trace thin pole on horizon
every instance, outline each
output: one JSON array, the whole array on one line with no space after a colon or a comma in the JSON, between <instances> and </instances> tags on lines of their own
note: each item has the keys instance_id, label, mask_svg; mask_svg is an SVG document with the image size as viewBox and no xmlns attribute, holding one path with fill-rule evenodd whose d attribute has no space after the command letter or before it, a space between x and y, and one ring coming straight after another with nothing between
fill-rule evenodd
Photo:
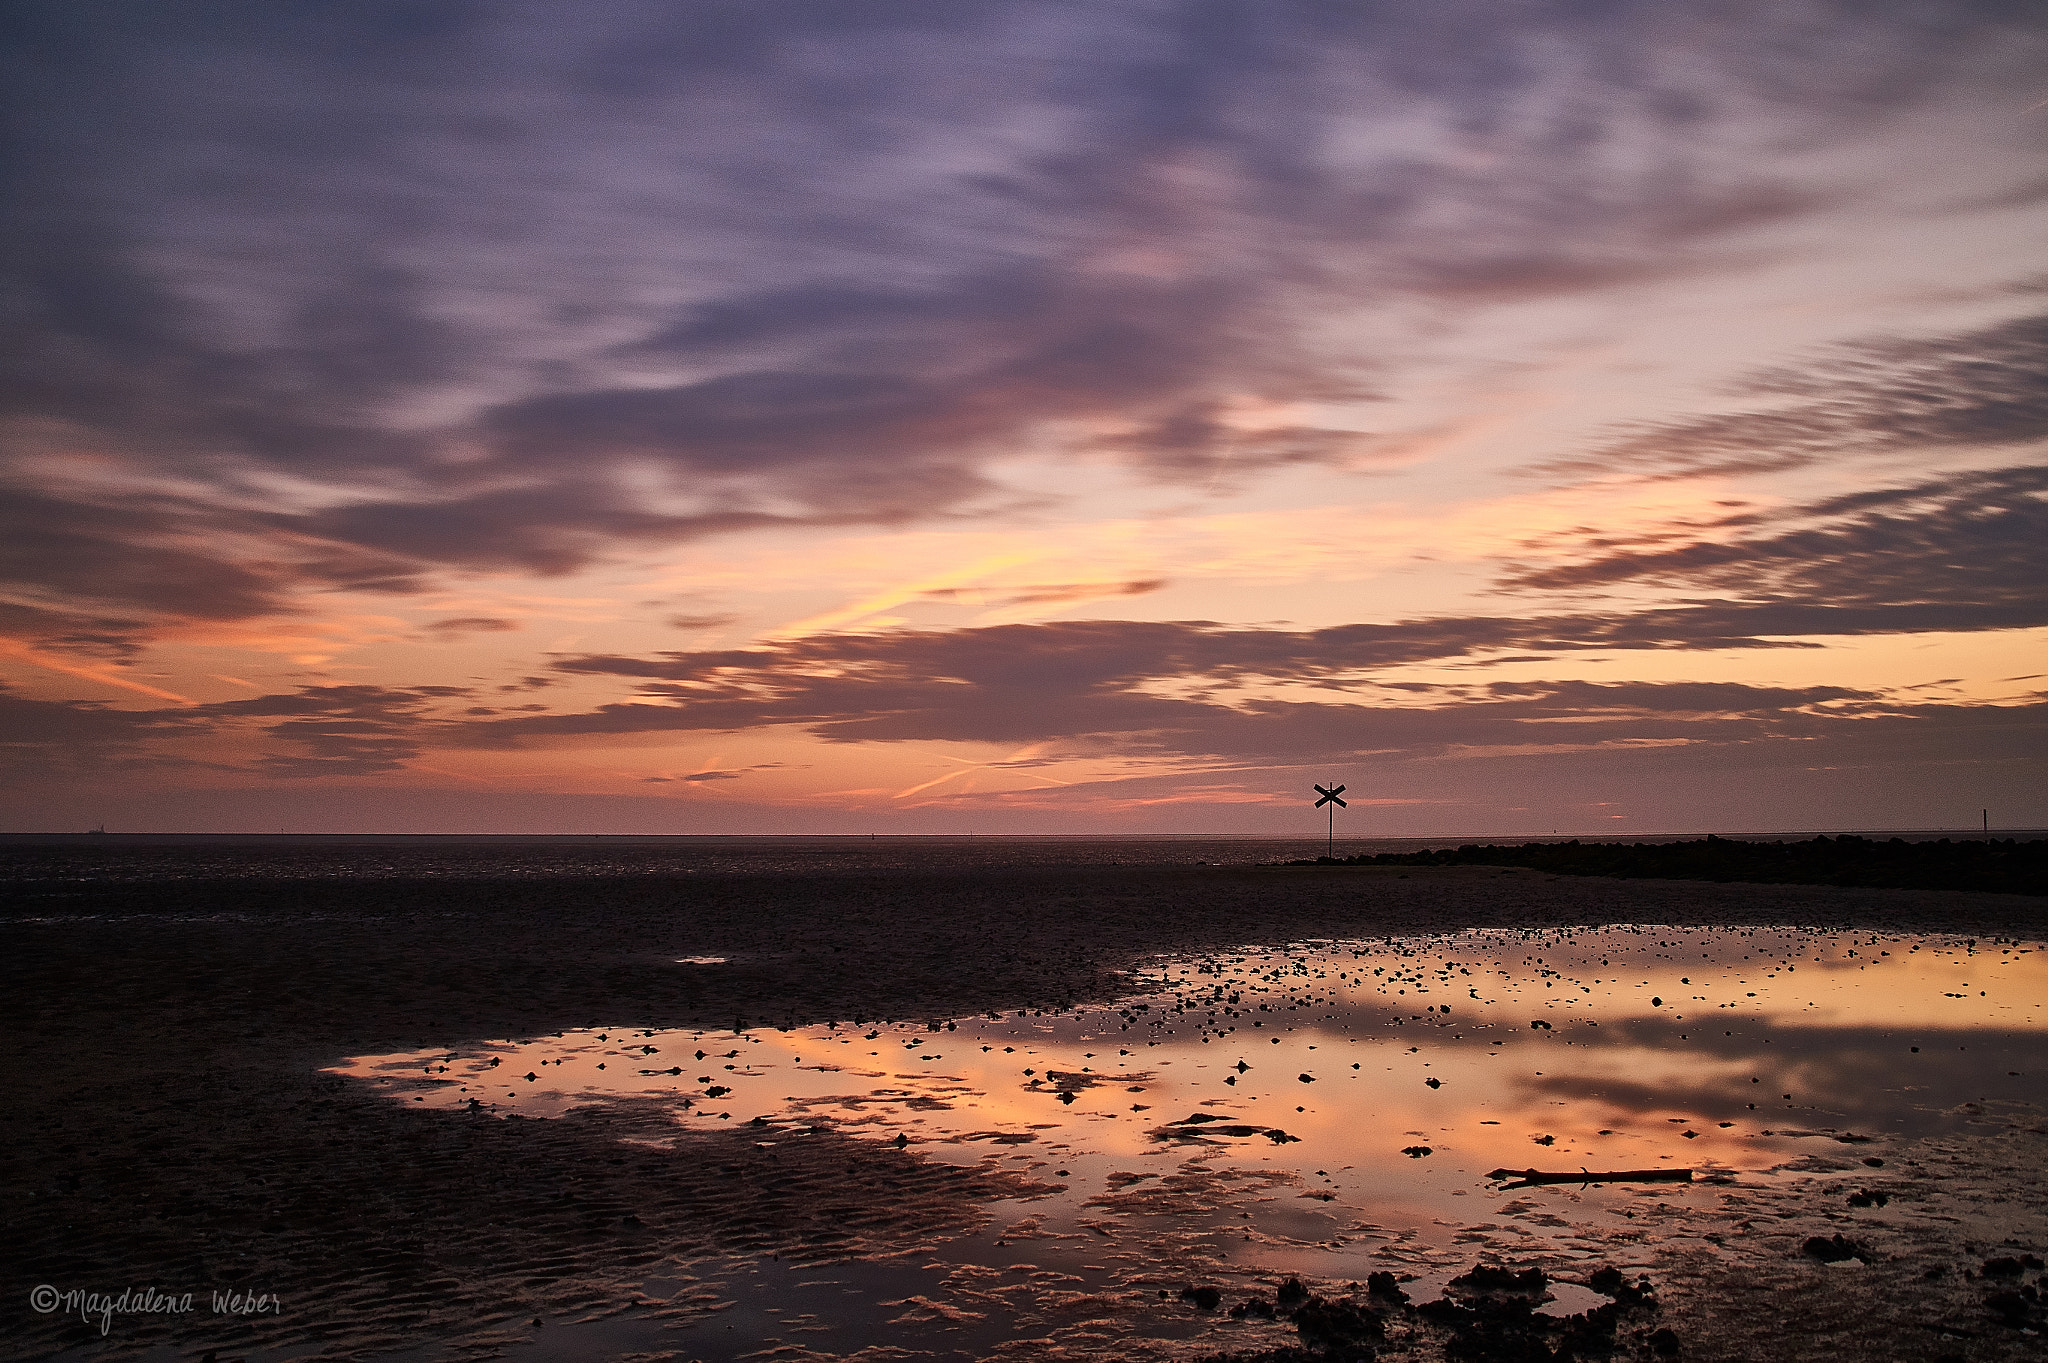
<instances>
[{"instance_id":1,"label":"thin pole on horizon","mask_svg":"<svg viewBox=\"0 0 2048 1363\"><path fill-rule=\"evenodd\" d=\"M1982 820L1983 832L1988 835L1988 808L1981 810Z\"/></svg>"},{"instance_id":2,"label":"thin pole on horizon","mask_svg":"<svg viewBox=\"0 0 2048 1363\"><path fill-rule=\"evenodd\" d=\"M1335 808L1346 806L1347 802L1339 798L1347 786L1332 782L1330 786L1312 783L1312 787L1320 797L1316 802L1315 807L1329 806L1329 816L1328 839L1326 847L1326 859L1334 860L1334 818Z\"/></svg>"}]
</instances>

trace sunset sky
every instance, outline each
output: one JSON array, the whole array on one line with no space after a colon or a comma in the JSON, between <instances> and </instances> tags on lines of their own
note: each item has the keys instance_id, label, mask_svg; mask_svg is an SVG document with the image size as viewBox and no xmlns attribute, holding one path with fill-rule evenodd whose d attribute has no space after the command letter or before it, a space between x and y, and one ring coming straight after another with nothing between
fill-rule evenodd
<instances>
[{"instance_id":1,"label":"sunset sky","mask_svg":"<svg viewBox=\"0 0 2048 1363\"><path fill-rule=\"evenodd\" d=\"M790 0L63 3L13 4L6 33L4 500L0 500L0 829L43 830L798 833L1320 833L1310 782L1349 783L1339 834L1742 831L2048 825L2048 12L2029 3L1199 2Z\"/></svg>"}]
</instances>

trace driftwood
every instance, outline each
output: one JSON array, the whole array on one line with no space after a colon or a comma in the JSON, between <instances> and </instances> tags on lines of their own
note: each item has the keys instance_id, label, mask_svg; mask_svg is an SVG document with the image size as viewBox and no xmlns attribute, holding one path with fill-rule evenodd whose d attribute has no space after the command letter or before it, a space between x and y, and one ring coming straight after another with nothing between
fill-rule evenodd
<instances>
[{"instance_id":1,"label":"driftwood","mask_svg":"<svg viewBox=\"0 0 2048 1363\"><path fill-rule=\"evenodd\" d=\"M1542 1172L1534 1169L1514 1170L1502 1168L1491 1171L1486 1177L1496 1180L1519 1180L1505 1185L1507 1189L1544 1185L1609 1183L1616 1182L1692 1182L1695 1172L1689 1168L1664 1168L1593 1173L1582 1169L1576 1172Z\"/></svg>"}]
</instances>

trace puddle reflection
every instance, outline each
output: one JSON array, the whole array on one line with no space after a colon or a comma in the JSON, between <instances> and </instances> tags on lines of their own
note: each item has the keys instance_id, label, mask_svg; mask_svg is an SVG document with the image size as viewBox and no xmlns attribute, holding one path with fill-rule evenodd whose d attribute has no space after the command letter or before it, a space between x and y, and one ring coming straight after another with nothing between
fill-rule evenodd
<instances>
[{"instance_id":1,"label":"puddle reflection","mask_svg":"<svg viewBox=\"0 0 2048 1363\"><path fill-rule=\"evenodd\" d=\"M1803 1142L1927 1134L1968 1120L1981 1105L2031 1096L2048 985L2048 962L2037 946L1856 934L1628 927L1540 933L1482 932L1377 941L1321 942L1167 962L1139 973L1124 1001L1071 1014L963 1018L937 1023L741 1032L602 1027L520 1042L357 1059L340 1068L417 1103L539 1118L618 1094L669 1099L682 1127L767 1122L766 1141L823 1129L913 1143L927 1156L971 1163L987 1159L1071 1182L1086 1199L1133 1200L1136 1186L1195 1157L1287 1170L1332 1213L1290 1221L1339 1221L1337 1204L1389 1225L1419 1226L1464 1211L1450 1199L1482 1192L1493 1168L1762 1170L1796 1156Z\"/></svg>"},{"instance_id":2,"label":"puddle reflection","mask_svg":"<svg viewBox=\"0 0 2048 1363\"><path fill-rule=\"evenodd\" d=\"M1018 1013L927 1022L735 1032L613 1027L439 1051L358 1058L339 1068L412 1104L537 1119L619 1095L665 1100L681 1130L754 1124L764 1146L832 1132L911 1146L927 1158L1025 1171L1059 1192L995 1209L995 1224L941 1251L958 1272L1008 1273L1021 1255L1084 1292L1149 1284L1161 1265L1189 1257L1239 1270L1361 1280L1375 1269L1406 1265L1426 1285L1479 1244L1596 1253L1587 1225L1616 1226L1705 1195L1700 1183L1615 1182L1506 1189L1488 1172L1693 1170L1710 1185L1796 1176L1803 1155L1882 1165L1886 1141L1963 1129L2037 1097L2048 970L2041 945L1792 930L1614 927L1309 943L1161 962L1135 974L1123 1000L1066 1014Z\"/></svg>"}]
</instances>

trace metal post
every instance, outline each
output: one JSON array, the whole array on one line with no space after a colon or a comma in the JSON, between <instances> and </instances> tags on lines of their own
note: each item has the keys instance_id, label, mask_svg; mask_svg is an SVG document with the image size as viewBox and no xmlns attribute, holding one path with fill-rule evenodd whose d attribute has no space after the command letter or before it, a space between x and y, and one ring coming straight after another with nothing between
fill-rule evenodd
<instances>
[{"instance_id":1,"label":"metal post","mask_svg":"<svg viewBox=\"0 0 2048 1363\"><path fill-rule=\"evenodd\" d=\"M1329 787L1314 783L1313 788L1320 798L1316 802L1315 807L1329 806L1329 821L1326 846L1326 859L1334 860L1334 809L1347 804L1340 797L1347 787L1333 782Z\"/></svg>"}]
</instances>

